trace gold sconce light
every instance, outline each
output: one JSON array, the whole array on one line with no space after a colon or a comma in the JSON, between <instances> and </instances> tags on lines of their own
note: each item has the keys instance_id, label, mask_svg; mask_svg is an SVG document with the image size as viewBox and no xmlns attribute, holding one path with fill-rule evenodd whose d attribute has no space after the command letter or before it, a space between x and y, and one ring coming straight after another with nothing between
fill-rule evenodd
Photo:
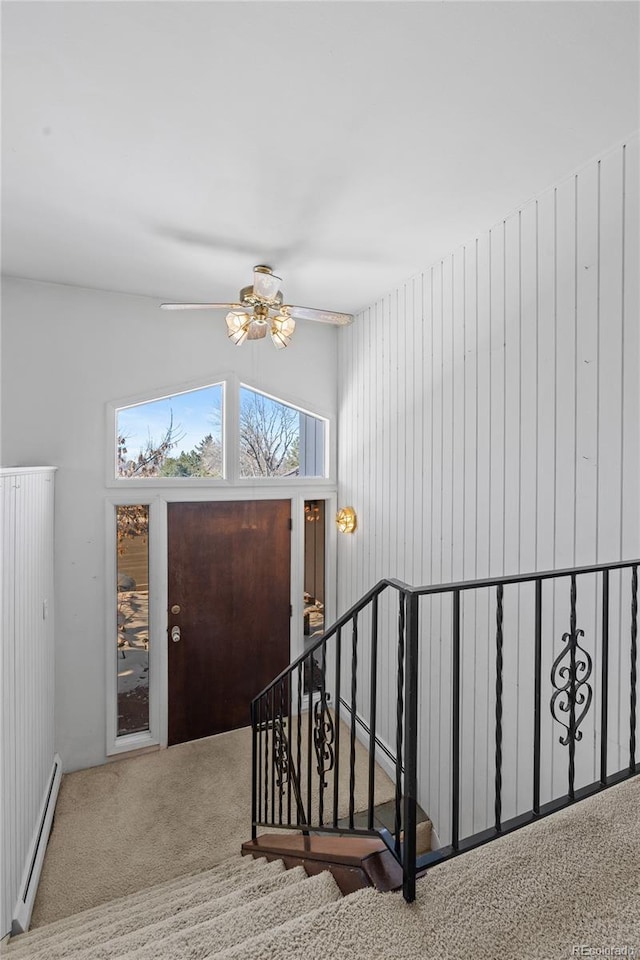
<instances>
[{"instance_id":1,"label":"gold sconce light","mask_svg":"<svg viewBox=\"0 0 640 960\"><path fill-rule=\"evenodd\" d=\"M353 533L356 528L357 523L357 519L355 511L352 507L346 507L339 510L336 516L336 521L339 531L345 533Z\"/></svg>"},{"instance_id":2,"label":"gold sconce light","mask_svg":"<svg viewBox=\"0 0 640 960\"><path fill-rule=\"evenodd\" d=\"M304 508L305 518L307 522L317 522L321 520L320 507L316 501L310 501L305 504Z\"/></svg>"}]
</instances>

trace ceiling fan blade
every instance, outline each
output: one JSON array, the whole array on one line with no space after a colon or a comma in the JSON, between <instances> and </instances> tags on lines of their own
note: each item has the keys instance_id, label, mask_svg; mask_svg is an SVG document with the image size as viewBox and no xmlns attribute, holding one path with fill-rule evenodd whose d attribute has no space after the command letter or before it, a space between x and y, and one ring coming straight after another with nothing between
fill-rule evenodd
<instances>
[{"instance_id":1,"label":"ceiling fan blade","mask_svg":"<svg viewBox=\"0 0 640 960\"><path fill-rule=\"evenodd\" d=\"M242 309L241 303L161 303L159 308L166 310L190 310L213 309Z\"/></svg>"},{"instance_id":2,"label":"ceiling fan blade","mask_svg":"<svg viewBox=\"0 0 640 960\"><path fill-rule=\"evenodd\" d=\"M283 313L285 309L288 314L296 319L304 319L337 325L347 325L353 323L353 315L334 311L316 309L298 306L287 305L282 308Z\"/></svg>"}]
</instances>

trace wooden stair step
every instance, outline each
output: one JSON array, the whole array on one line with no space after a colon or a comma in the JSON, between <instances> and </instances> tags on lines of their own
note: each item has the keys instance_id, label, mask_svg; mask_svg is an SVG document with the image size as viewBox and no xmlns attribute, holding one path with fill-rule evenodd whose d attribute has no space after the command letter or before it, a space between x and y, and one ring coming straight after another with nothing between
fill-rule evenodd
<instances>
[{"instance_id":1,"label":"wooden stair step","mask_svg":"<svg viewBox=\"0 0 640 960\"><path fill-rule=\"evenodd\" d=\"M310 876L326 870L330 871L344 896L361 889L371 887L383 892L399 889L402 885L402 869L382 840L374 838L333 835L265 834L242 845L243 855L264 857L268 860L282 859L288 869L301 863Z\"/></svg>"}]
</instances>

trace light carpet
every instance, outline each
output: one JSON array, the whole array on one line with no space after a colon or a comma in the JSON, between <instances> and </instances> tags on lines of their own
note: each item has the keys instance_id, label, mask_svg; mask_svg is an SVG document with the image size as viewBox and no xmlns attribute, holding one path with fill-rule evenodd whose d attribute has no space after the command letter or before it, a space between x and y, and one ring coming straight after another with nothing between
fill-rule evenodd
<instances>
[{"instance_id":1,"label":"light carpet","mask_svg":"<svg viewBox=\"0 0 640 960\"><path fill-rule=\"evenodd\" d=\"M175 877L206 870L240 852L241 844L251 837L251 729L243 729L65 775L60 788L54 828L49 841L31 924L33 928ZM339 818L347 815L349 798L349 733L343 723L340 738L339 791ZM364 810L367 804L367 751L356 741L355 810ZM379 767L376 771L376 804L394 797L393 783ZM302 770L307 771L306 716L302 740ZM327 775L327 799L333 795L333 774Z\"/></svg>"},{"instance_id":2,"label":"light carpet","mask_svg":"<svg viewBox=\"0 0 640 960\"><path fill-rule=\"evenodd\" d=\"M204 873L178 880L59 921L12 941L6 951L10 960L250 960L416 960L561 960L575 956L640 956L640 778L634 779L432 870L418 882L417 902L407 906L399 894L382 895L368 889L342 899L333 879L327 872L307 879L301 866L285 873L281 864L236 857Z\"/></svg>"}]
</instances>

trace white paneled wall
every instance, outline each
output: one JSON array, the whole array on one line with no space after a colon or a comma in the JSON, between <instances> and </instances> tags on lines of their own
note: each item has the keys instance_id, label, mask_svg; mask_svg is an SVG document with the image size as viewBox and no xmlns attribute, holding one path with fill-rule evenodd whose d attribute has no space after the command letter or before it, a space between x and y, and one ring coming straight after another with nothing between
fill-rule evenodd
<instances>
[{"instance_id":1,"label":"white paneled wall","mask_svg":"<svg viewBox=\"0 0 640 960\"><path fill-rule=\"evenodd\" d=\"M40 829L46 809L51 804L50 787L59 781L59 772L54 770L54 653L53 610L53 528L54 472L51 468L0 470L0 509L2 536L3 593L2 598L2 792L0 826L2 833L2 892L0 937L8 933L14 920L27 925L48 832Z\"/></svg>"},{"instance_id":2,"label":"white paneled wall","mask_svg":"<svg viewBox=\"0 0 640 960\"><path fill-rule=\"evenodd\" d=\"M633 138L561 183L363 312L340 339L339 503L356 507L358 532L339 538L339 611L345 610L382 576L420 585L635 558L640 555L638 440L639 303L638 298L638 138ZM495 589L464 597L462 661L462 835L486 827L493 819ZM449 833L451 729L451 601L440 597L421 600L420 796L444 841ZM531 807L533 586L505 590L505 671L504 818ZM612 576L610 771L624 765L628 740L629 667L628 640L629 574ZM568 625L568 588L544 587L543 704L549 704L549 670ZM566 751L546 710L543 722L543 801L566 792ZM389 612L378 682L390 688L388 702L379 708L378 733L389 744L395 743L395 612ZM600 644L600 603L593 578L579 587L579 623L597 667ZM580 783L595 779L600 693L598 689L578 750L577 772ZM366 716L367 642L359 650L359 707Z\"/></svg>"}]
</instances>

